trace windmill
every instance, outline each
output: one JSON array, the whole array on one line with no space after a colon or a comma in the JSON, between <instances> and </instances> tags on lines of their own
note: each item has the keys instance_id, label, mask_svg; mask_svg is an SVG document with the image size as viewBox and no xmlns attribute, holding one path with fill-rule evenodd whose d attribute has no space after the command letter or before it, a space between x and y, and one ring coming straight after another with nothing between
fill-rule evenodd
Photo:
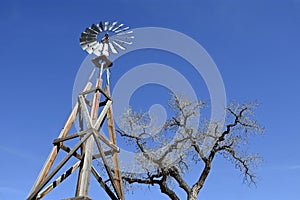
<instances>
[{"instance_id":1,"label":"windmill","mask_svg":"<svg viewBox=\"0 0 300 200\"><path fill-rule=\"evenodd\" d=\"M134 37L129 29L122 24L107 21L103 23L101 21L97 24L93 24L81 33L80 42L81 47L90 54L94 54L97 56L91 60L94 63L95 67L91 73L90 77L94 76L97 70L96 80L94 84L89 78L82 92L78 94L78 101L74 106L58 137L53 142L54 145L37 178L26 200L32 200L41 199L58 186L74 172L78 171L75 196L71 198L65 198L69 200L89 200L89 189L91 174L96 179L107 194L111 200L124 200L124 195L122 187L121 175L119 169L118 153L120 150L116 143L116 138L112 108L112 101L110 93L110 67L113 65L109 58L110 53L117 54L119 50L126 50L126 45L133 44L130 40ZM107 180L104 180L97 170L99 169L92 162L97 159L101 160ZM75 164L71 164L70 168L61 174L62 168L68 165L71 158L77 159ZM78 132L70 133L71 128L77 119L79 128ZM63 151L67 153L60 161L57 155ZM109 137L102 132L104 125L107 125L106 129L109 133ZM67 142L72 140L73 147L68 147ZM55 161L59 163L53 167ZM103 77L107 78L104 83ZM57 177L54 181L54 177Z\"/></svg>"}]
</instances>

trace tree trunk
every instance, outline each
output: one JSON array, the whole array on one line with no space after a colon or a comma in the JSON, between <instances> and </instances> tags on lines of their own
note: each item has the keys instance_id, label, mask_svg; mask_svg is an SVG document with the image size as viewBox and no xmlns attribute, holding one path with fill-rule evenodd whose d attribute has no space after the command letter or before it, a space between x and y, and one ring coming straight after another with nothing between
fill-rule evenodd
<instances>
[{"instance_id":1,"label":"tree trunk","mask_svg":"<svg viewBox=\"0 0 300 200\"><path fill-rule=\"evenodd\" d=\"M206 179L207 178L211 168L211 164L215 154L216 153L212 152L211 153L208 160L207 160L204 168L197 182L193 185L189 194L188 195L187 200L196 200L200 191L202 188Z\"/></svg>"}]
</instances>

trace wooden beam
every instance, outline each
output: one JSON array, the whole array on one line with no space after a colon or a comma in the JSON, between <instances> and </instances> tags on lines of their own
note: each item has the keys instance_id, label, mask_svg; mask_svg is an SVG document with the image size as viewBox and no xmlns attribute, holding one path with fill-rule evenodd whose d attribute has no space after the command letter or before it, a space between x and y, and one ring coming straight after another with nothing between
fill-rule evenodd
<instances>
[{"instance_id":1,"label":"wooden beam","mask_svg":"<svg viewBox=\"0 0 300 200\"><path fill-rule=\"evenodd\" d=\"M64 200L93 200L91 198L82 196L77 196L79 197L75 197L63 199Z\"/></svg>"},{"instance_id":2,"label":"wooden beam","mask_svg":"<svg viewBox=\"0 0 300 200\"><path fill-rule=\"evenodd\" d=\"M96 129L93 129L93 131L99 139L103 141L103 142L114 150L114 151L119 152L120 152L120 148L108 140L104 135L99 133Z\"/></svg>"},{"instance_id":3,"label":"wooden beam","mask_svg":"<svg viewBox=\"0 0 300 200\"><path fill-rule=\"evenodd\" d=\"M91 114L91 116L93 124L94 124L97 119L98 112L99 108L99 105L98 107L100 100L100 93L103 92L101 88L102 86L102 78L100 77L98 77L97 81L97 85L96 90L93 97L93 102L90 114Z\"/></svg>"},{"instance_id":4,"label":"wooden beam","mask_svg":"<svg viewBox=\"0 0 300 200\"><path fill-rule=\"evenodd\" d=\"M79 93L79 95L83 95L83 96L88 94L94 92L98 91L102 94L108 99L111 100L110 96L105 93L101 88L102 87L98 87L97 85L97 87L83 92Z\"/></svg>"},{"instance_id":5,"label":"wooden beam","mask_svg":"<svg viewBox=\"0 0 300 200\"><path fill-rule=\"evenodd\" d=\"M68 153L72 150L73 149L71 149L68 147L62 144L61 143L60 148ZM74 151L73 156L81 160L82 158L82 156L76 152L75 153Z\"/></svg>"},{"instance_id":6,"label":"wooden beam","mask_svg":"<svg viewBox=\"0 0 300 200\"><path fill-rule=\"evenodd\" d=\"M79 107L79 111L80 111L78 116L80 131L83 131L84 130L83 115L82 110L80 105ZM78 190L79 190L81 178L80 178L82 173L80 172L82 172L83 162L81 162L79 169L79 171L77 179L76 187L76 191L75 195L76 195ZM81 155L79 155L80 159L81 160L85 152L85 146L83 143L80 148L80 151ZM91 102L89 102L86 97L85 99L85 103L91 107L92 106L88 104ZM95 69L93 69L93 72L95 72Z\"/></svg>"},{"instance_id":7,"label":"wooden beam","mask_svg":"<svg viewBox=\"0 0 300 200\"><path fill-rule=\"evenodd\" d=\"M95 124L94 123L94 128L97 130L99 130L102 123L105 118L106 115L108 110L112 103L112 101L110 100L108 100L102 111L97 120Z\"/></svg>"},{"instance_id":8,"label":"wooden beam","mask_svg":"<svg viewBox=\"0 0 300 200\"><path fill-rule=\"evenodd\" d=\"M59 151L59 147L58 146L54 146L50 152L48 157L41 170L38 177L35 182L29 195L30 196L33 191L34 190L35 190L38 185L44 180L53 164L54 161ZM62 137L64 137L68 132L71 126L75 119L75 114L77 111L78 107L78 103L76 103L68 119L59 136L59 138Z\"/></svg>"},{"instance_id":9,"label":"wooden beam","mask_svg":"<svg viewBox=\"0 0 300 200\"><path fill-rule=\"evenodd\" d=\"M85 145L85 153L82 162L83 162L83 166L82 166L79 178L80 178L79 183L80 183L78 188L77 186L76 196L88 196L89 185L90 183L90 178L92 162L92 158L94 147L94 137L89 137L86 142Z\"/></svg>"},{"instance_id":10,"label":"wooden beam","mask_svg":"<svg viewBox=\"0 0 300 200\"><path fill-rule=\"evenodd\" d=\"M83 117L81 108L79 105L78 112L78 119L80 131L83 131L84 129Z\"/></svg>"},{"instance_id":11,"label":"wooden beam","mask_svg":"<svg viewBox=\"0 0 300 200\"><path fill-rule=\"evenodd\" d=\"M81 95L78 96L78 97L80 104L80 106L84 115L85 121L86 119L87 126L88 128L92 128L92 123L91 118L89 114L88 110L84 101L84 97Z\"/></svg>"},{"instance_id":12,"label":"wooden beam","mask_svg":"<svg viewBox=\"0 0 300 200\"><path fill-rule=\"evenodd\" d=\"M85 144L83 143L80 148L81 152L80 158L81 156L81 161L82 161L79 168L79 171L77 179L75 196L78 196L78 194L81 183L82 177L81 179L82 175L82 170L84 161L83 157L85 154L85 149L86 151Z\"/></svg>"},{"instance_id":13,"label":"wooden beam","mask_svg":"<svg viewBox=\"0 0 300 200\"><path fill-rule=\"evenodd\" d=\"M97 82L96 88L90 91L86 91L86 93L83 93L79 95L79 99L81 103L81 108L83 109L83 113L86 119L88 128L91 128L95 122L97 118L98 110L98 106L100 98L101 86L102 80L101 82L101 77L98 77ZM88 192L90 183L90 177L92 164L92 160L94 148L94 137L89 137L85 144L85 151L84 158L82 167L79 174L77 187L76 190L76 196L88 196ZM83 96L94 91L93 100L89 115L88 116L88 111L86 107L86 105L83 100Z\"/></svg>"},{"instance_id":14,"label":"wooden beam","mask_svg":"<svg viewBox=\"0 0 300 200\"><path fill-rule=\"evenodd\" d=\"M94 132L93 135L95 139L97 146L99 152L101 157L104 164L104 166L106 170L111 181L111 183L115 191L115 192L120 199L122 199L121 193L119 191L119 189L118 189L114 180L114 177L112 173L108 163L105 156L100 142L97 138L96 134Z\"/></svg>"},{"instance_id":15,"label":"wooden beam","mask_svg":"<svg viewBox=\"0 0 300 200\"><path fill-rule=\"evenodd\" d=\"M72 150L68 147L62 144L61 144L60 148L68 153ZM112 151L113 150L106 150L108 151L104 151L105 156L111 156L113 154ZM74 152L73 156L80 160L82 159L82 156L76 152ZM100 158L102 156L99 154L94 154L92 158L93 160L96 159Z\"/></svg>"},{"instance_id":16,"label":"wooden beam","mask_svg":"<svg viewBox=\"0 0 300 200\"><path fill-rule=\"evenodd\" d=\"M55 144L71 139L81 136L82 136L92 131L92 129L88 129L88 130L78 132L64 137L55 139L53 142L53 144Z\"/></svg>"},{"instance_id":17,"label":"wooden beam","mask_svg":"<svg viewBox=\"0 0 300 200\"><path fill-rule=\"evenodd\" d=\"M92 173L96 179L98 181L100 185L106 192L112 200L119 200L111 190L108 185L104 182L99 174L93 166L92 167Z\"/></svg>"},{"instance_id":18,"label":"wooden beam","mask_svg":"<svg viewBox=\"0 0 300 200\"><path fill-rule=\"evenodd\" d=\"M113 152L112 158L113 162L114 172L116 179L115 181L118 188L120 192L122 200L124 199L124 193L122 183L121 176L119 168L119 161L118 154L115 152ZM116 141L116 133L114 123L112 106L111 104L110 106L107 113L107 121L109 134L110 138L110 142L114 145L117 146ZM110 88L108 84L105 89L106 89L107 94L110 95Z\"/></svg>"},{"instance_id":19,"label":"wooden beam","mask_svg":"<svg viewBox=\"0 0 300 200\"><path fill-rule=\"evenodd\" d=\"M111 156L113 154L111 150L106 150L108 151L104 151L105 156ZM94 154L93 157L93 159L97 159L101 157L101 155L99 154Z\"/></svg>"},{"instance_id":20,"label":"wooden beam","mask_svg":"<svg viewBox=\"0 0 300 200\"><path fill-rule=\"evenodd\" d=\"M96 91L97 89L97 87L86 91L84 91L78 94L81 95L83 96Z\"/></svg>"},{"instance_id":21,"label":"wooden beam","mask_svg":"<svg viewBox=\"0 0 300 200\"><path fill-rule=\"evenodd\" d=\"M61 183L75 171L79 166L81 161L79 161L77 162L63 174L53 182L47 187L39 194L37 195L37 199L41 199L43 197L51 191Z\"/></svg>"},{"instance_id":22,"label":"wooden beam","mask_svg":"<svg viewBox=\"0 0 300 200\"><path fill-rule=\"evenodd\" d=\"M37 194L41 191L41 190L54 176L61 168L70 158L76 151L81 145L84 142L90 137L92 133L88 133L90 134L86 134L79 143L78 142L75 146L64 158L56 167L36 188L29 196L27 199L28 200L32 200L36 199Z\"/></svg>"}]
</instances>

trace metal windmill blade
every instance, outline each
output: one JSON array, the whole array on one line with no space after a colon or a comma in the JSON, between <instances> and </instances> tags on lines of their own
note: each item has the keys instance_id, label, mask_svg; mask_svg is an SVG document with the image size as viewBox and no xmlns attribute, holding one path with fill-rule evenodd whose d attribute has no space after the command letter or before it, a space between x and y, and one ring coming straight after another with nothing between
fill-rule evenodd
<instances>
[{"instance_id":1,"label":"metal windmill blade","mask_svg":"<svg viewBox=\"0 0 300 200\"><path fill-rule=\"evenodd\" d=\"M130 45L131 43L132 45L131 39L132 39L135 37L131 34L133 34L133 31L128 29L130 28L128 27L124 27L124 24L120 24L120 25L113 29L112 30L115 34L112 38L113 42L111 42L119 48L123 50L125 50L124 44Z\"/></svg>"},{"instance_id":2,"label":"metal windmill blade","mask_svg":"<svg viewBox=\"0 0 300 200\"><path fill-rule=\"evenodd\" d=\"M119 49L126 50L126 45L132 45L131 39L135 38L134 37L132 32L129 27L124 27L124 23L118 24L117 20L112 23L108 21L104 22L101 21L97 24L93 24L85 29L85 31L81 33L80 40L80 44L83 50L86 50L90 54L94 54L98 56L102 55L109 56L110 53L117 54Z\"/></svg>"},{"instance_id":3,"label":"metal windmill blade","mask_svg":"<svg viewBox=\"0 0 300 200\"><path fill-rule=\"evenodd\" d=\"M105 22L104 31L108 31L109 21L107 21Z\"/></svg>"},{"instance_id":4,"label":"metal windmill blade","mask_svg":"<svg viewBox=\"0 0 300 200\"><path fill-rule=\"evenodd\" d=\"M116 21L112 23L108 30L111 31L112 31L113 28L117 25L117 21Z\"/></svg>"}]
</instances>

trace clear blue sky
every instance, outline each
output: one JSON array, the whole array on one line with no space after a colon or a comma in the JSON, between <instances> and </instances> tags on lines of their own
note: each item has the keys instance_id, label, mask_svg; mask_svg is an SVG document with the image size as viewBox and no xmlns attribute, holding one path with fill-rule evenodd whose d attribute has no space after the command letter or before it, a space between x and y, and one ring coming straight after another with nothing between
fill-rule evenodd
<instances>
[{"instance_id":1,"label":"clear blue sky","mask_svg":"<svg viewBox=\"0 0 300 200\"><path fill-rule=\"evenodd\" d=\"M229 199L261 200L266 199L280 199L296 200L300 199L299 186L300 186L299 127L300 96L299 92L300 54L300 0L294 0L212 0L160 1L156 0L138 1L115 0L109 1L69 1L29 1L1 0L0 5L0 53L1 130L0 151L1 155L0 176L0 199L7 200L25 199L34 181L52 146L52 140L56 138L71 108L72 88L77 71L86 54L78 44L79 36L85 27L100 20L120 20L133 28L153 26L173 29L184 33L199 42L208 52L216 63L222 75L225 84L228 100L258 100L261 104L257 112L257 119L266 127L265 136L253 139L251 150L258 152L265 158L258 171L259 178L257 188L243 185L238 171L230 164L218 159L205 187L201 192L199 199L213 200L218 198ZM128 193L128 199L167 199L152 189L151 196L142 195L144 192L151 194L144 189L132 195Z\"/></svg>"}]
</instances>

